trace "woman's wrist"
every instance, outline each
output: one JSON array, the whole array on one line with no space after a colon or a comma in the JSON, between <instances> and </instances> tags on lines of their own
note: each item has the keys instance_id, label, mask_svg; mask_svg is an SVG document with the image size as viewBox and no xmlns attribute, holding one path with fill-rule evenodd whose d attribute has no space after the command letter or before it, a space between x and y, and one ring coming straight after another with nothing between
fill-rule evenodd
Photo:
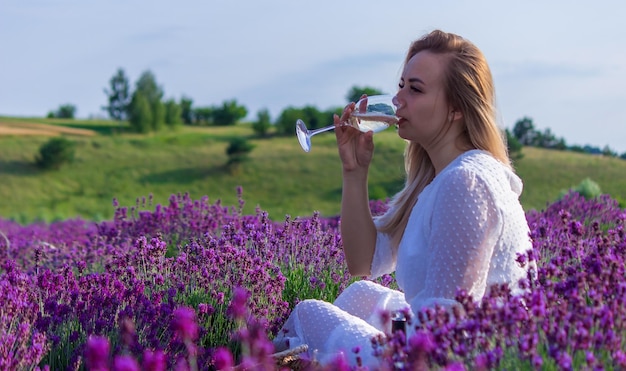
<instances>
[{"instance_id":1,"label":"woman's wrist","mask_svg":"<svg viewBox=\"0 0 626 371\"><path fill-rule=\"evenodd\" d=\"M357 183L355 184L363 183L367 183L368 173L367 169L363 170L359 169L355 169L349 170L344 169L342 175L344 184L347 183Z\"/></svg>"}]
</instances>

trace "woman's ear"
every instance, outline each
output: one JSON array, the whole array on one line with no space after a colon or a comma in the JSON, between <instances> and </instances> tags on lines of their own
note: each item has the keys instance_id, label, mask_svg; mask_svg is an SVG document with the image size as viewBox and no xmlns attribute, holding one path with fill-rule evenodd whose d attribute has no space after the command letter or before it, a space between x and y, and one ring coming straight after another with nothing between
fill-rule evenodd
<instances>
[{"instance_id":1,"label":"woman's ear","mask_svg":"<svg viewBox=\"0 0 626 371\"><path fill-rule=\"evenodd\" d=\"M449 115L449 118L451 122L453 122L459 120L463 118L463 115L461 111L457 110L452 110Z\"/></svg>"}]
</instances>

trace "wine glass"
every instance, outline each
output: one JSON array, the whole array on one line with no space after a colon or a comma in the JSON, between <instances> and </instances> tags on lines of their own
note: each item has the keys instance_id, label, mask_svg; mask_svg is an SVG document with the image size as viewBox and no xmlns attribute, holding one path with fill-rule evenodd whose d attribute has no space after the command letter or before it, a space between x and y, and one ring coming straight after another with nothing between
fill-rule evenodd
<instances>
[{"instance_id":1,"label":"wine glass","mask_svg":"<svg viewBox=\"0 0 626 371\"><path fill-rule=\"evenodd\" d=\"M399 119L395 116L396 108L393 102L393 95L375 95L361 98L356 104L356 109L351 115L348 122L343 124L353 126L363 132L372 131L376 133L386 129L390 126L397 123ZM311 137L320 133L334 129L334 125L330 125L325 127L309 130L301 119L297 119L295 128L298 141L305 152L309 152L311 148Z\"/></svg>"}]
</instances>

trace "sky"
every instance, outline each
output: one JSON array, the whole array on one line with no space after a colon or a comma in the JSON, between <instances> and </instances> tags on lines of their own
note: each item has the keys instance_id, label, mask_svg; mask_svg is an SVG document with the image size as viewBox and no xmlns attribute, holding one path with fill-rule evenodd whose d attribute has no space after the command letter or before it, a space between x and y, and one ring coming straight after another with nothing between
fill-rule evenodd
<instances>
[{"instance_id":1,"label":"sky","mask_svg":"<svg viewBox=\"0 0 626 371\"><path fill-rule=\"evenodd\" d=\"M0 0L0 116L43 116L64 104L74 104L79 118L104 116L110 78L122 67L133 86L143 71L151 70L168 99L192 98L194 107L218 105L231 98L247 108L252 120L260 109L268 109L274 120L284 108L312 105L322 109L346 105L346 94L352 86L372 86L388 94L396 91L406 49L413 40L434 29L456 33L472 41L484 52L494 76L501 127L512 129L518 120L528 116L540 132L547 129L570 145L608 146L619 154L626 152L626 27L622 20L626 12L625 1L532 0L518 1L486 0L446 0L436 1L404 0L318 0L314 1L280 0L150 0Z\"/></svg>"}]
</instances>

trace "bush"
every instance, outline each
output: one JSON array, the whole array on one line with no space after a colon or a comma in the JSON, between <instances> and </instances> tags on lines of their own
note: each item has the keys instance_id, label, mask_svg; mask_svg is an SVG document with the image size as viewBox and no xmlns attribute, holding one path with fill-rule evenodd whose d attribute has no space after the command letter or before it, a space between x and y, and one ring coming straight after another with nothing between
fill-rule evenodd
<instances>
[{"instance_id":1,"label":"bush","mask_svg":"<svg viewBox=\"0 0 626 371\"><path fill-rule=\"evenodd\" d=\"M63 137L56 137L51 139L42 145L39 150L39 153L35 160L37 166L43 169L59 169L63 164L72 162L75 154L75 143Z\"/></svg>"},{"instance_id":2,"label":"bush","mask_svg":"<svg viewBox=\"0 0 626 371\"><path fill-rule=\"evenodd\" d=\"M229 158L228 165L238 164L246 160L249 154L254 147L251 143L244 138L238 137L231 140L229 145L226 150L226 154L227 154Z\"/></svg>"},{"instance_id":3,"label":"bush","mask_svg":"<svg viewBox=\"0 0 626 371\"><path fill-rule=\"evenodd\" d=\"M573 189L581 195L587 200L595 198L601 195L602 193L600 186L595 182L589 178L585 178L580 184Z\"/></svg>"},{"instance_id":4,"label":"bush","mask_svg":"<svg viewBox=\"0 0 626 371\"><path fill-rule=\"evenodd\" d=\"M571 191L579 194L585 198L583 199L590 200L599 197L602 193L600 186L595 182L589 178L586 178L576 186L566 191L562 191L559 199L561 199L567 194Z\"/></svg>"},{"instance_id":5,"label":"bush","mask_svg":"<svg viewBox=\"0 0 626 371\"><path fill-rule=\"evenodd\" d=\"M271 121L270 114L268 109L262 109L257 112L257 121L252 123L252 127L256 135L263 137L267 135L267 133L271 126Z\"/></svg>"}]
</instances>

